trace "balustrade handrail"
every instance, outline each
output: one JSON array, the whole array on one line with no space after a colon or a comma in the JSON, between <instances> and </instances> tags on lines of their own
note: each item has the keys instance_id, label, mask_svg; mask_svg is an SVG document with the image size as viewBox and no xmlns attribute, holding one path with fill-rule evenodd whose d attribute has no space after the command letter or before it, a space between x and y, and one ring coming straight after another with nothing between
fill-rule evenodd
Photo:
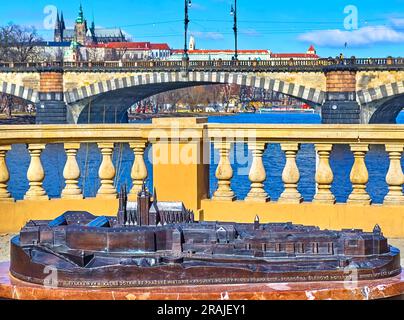
<instances>
[{"instance_id":1,"label":"balustrade handrail","mask_svg":"<svg viewBox=\"0 0 404 320\"><path fill-rule=\"evenodd\" d=\"M267 179L262 157L268 143L279 143L286 157L286 162L282 176L284 191L279 198L279 202L300 203L303 199L297 188L300 177L296 157L302 144L314 144L319 158L319 162L316 173L317 192L313 201L331 204L335 204L335 197L331 190L333 175L329 162L330 154L335 144L348 144L354 156L354 162L350 177L353 189L347 201L359 204L371 204L371 199L366 190L369 174L364 160L370 144L384 145L390 159L390 167L386 177L389 190L383 201L387 205L404 205L404 195L402 191L404 176L401 166L401 159L404 148L404 126L396 125L283 125L261 124L226 124L206 123L205 119L159 119L151 124L130 124L34 125L0 126L0 202L13 200L6 186L10 177L5 159L13 144L27 144L31 160L27 175L29 182L29 188L24 196L24 200L44 200L48 199L43 183L45 176L40 157L47 144L63 144L67 157L63 174L66 184L61 194L62 198L71 199L83 199L83 193L79 186L80 170L76 158L79 148L85 143L96 143L102 156L102 160L99 171L100 187L97 193L97 197L116 199L117 191L114 182L116 172L112 159L115 143L128 143L135 156L131 174L133 185L130 195L135 198L148 174L145 162L145 151L148 144L161 146L167 144L173 145L189 141L195 146L194 142L205 139L205 143L212 143L219 152L220 158L216 175L218 186L212 197L213 201L231 201L237 198L231 188L233 172L229 159L231 145L237 142L246 143L252 154L253 159L249 176L251 187L245 201L267 202L269 198L263 182Z\"/></svg>"},{"instance_id":2,"label":"balustrade handrail","mask_svg":"<svg viewBox=\"0 0 404 320\"><path fill-rule=\"evenodd\" d=\"M129 142L135 139L158 139L158 132L165 131L168 138L178 138L176 131L180 131L182 139L189 138L202 137L201 133L196 135L191 129L204 130L204 136L212 140L222 139L239 140L247 140L254 137L258 139L271 141L275 143L285 141L293 141L301 143L313 143L324 142L336 144L344 144L358 142L377 144L392 143L404 143L404 125L339 125L284 125L262 124L222 124L210 123L190 125L177 128L168 123L164 125L160 124L93 124L71 125L6 125L0 126L0 145L23 143L52 143L75 142L85 143L90 142Z\"/></svg>"},{"instance_id":3,"label":"balustrade handrail","mask_svg":"<svg viewBox=\"0 0 404 320\"><path fill-rule=\"evenodd\" d=\"M237 127L233 124L213 124L208 124L208 135L211 140L217 139L242 140L248 140L249 137L269 141L276 143L280 142L291 141L302 143L318 143L325 142L335 144L346 144L359 142L377 144L383 144L393 142L404 143L404 126L396 125L347 125L343 124L329 125L288 125L256 124L237 124Z\"/></svg>"}]
</instances>

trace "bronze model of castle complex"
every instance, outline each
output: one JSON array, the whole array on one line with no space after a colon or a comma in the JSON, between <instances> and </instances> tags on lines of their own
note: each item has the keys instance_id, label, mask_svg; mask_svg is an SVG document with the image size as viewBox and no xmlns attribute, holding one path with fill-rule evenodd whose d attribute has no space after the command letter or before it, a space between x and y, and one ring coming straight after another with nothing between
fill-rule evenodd
<instances>
[{"instance_id":1,"label":"bronze model of castle complex","mask_svg":"<svg viewBox=\"0 0 404 320\"><path fill-rule=\"evenodd\" d=\"M360 230L323 231L316 227L281 223L261 224L257 215L253 224L244 224L224 222L195 222L193 213L185 208L181 202L157 202L143 186L136 203L128 202L125 188L120 192L118 217L96 217L86 212L67 212L53 221L30 221L11 242L11 275L21 280L34 283L65 287L125 287L198 284L325 281L342 281L348 279L354 270L358 280L368 280L395 276L401 272L399 251L389 245L378 226L371 233Z\"/></svg>"}]
</instances>

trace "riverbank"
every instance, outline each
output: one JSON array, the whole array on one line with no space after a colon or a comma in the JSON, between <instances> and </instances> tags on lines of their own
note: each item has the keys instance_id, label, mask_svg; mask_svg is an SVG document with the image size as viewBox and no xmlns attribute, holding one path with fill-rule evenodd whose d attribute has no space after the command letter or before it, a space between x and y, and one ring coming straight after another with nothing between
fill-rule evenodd
<instances>
[{"instance_id":1,"label":"riverbank","mask_svg":"<svg viewBox=\"0 0 404 320\"><path fill-rule=\"evenodd\" d=\"M189 117L197 117L220 116L233 116L236 114L230 113L159 113L157 114L148 113L144 114L135 114L129 115L129 121L133 122L134 121L145 121L150 120L154 118L167 118L174 117L172 118ZM14 115L10 118L8 118L4 115L0 115L0 125L16 125L31 124L35 124L35 115L29 115L23 114L25 115Z\"/></svg>"},{"instance_id":2,"label":"riverbank","mask_svg":"<svg viewBox=\"0 0 404 320\"><path fill-rule=\"evenodd\" d=\"M153 114L155 113L135 114L130 114L129 116L129 120L132 121L142 121L149 120L155 118L172 118L191 117L195 117L228 116L233 116L237 114L233 113L225 113L213 112L209 113L203 112L174 112L172 113L161 113Z\"/></svg>"},{"instance_id":3,"label":"riverbank","mask_svg":"<svg viewBox=\"0 0 404 320\"><path fill-rule=\"evenodd\" d=\"M0 117L0 125L14 125L31 124L35 124L35 115L30 115L24 114L18 115L14 115L10 118L7 118L5 115L1 114Z\"/></svg>"}]
</instances>

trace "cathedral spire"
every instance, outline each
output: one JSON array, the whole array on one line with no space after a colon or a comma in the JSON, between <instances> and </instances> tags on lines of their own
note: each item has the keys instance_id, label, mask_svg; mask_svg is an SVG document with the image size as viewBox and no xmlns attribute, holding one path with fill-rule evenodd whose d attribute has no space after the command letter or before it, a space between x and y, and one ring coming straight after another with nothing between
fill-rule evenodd
<instances>
[{"instance_id":1,"label":"cathedral spire","mask_svg":"<svg viewBox=\"0 0 404 320\"><path fill-rule=\"evenodd\" d=\"M57 42L62 42L63 40L63 30L61 21L59 17L59 12L57 11L56 21L55 25L54 34L54 41Z\"/></svg>"},{"instance_id":2,"label":"cathedral spire","mask_svg":"<svg viewBox=\"0 0 404 320\"><path fill-rule=\"evenodd\" d=\"M80 5L78 17L76 20L76 23L84 23L84 16L82 4L80 2Z\"/></svg>"},{"instance_id":3,"label":"cathedral spire","mask_svg":"<svg viewBox=\"0 0 404 320\"><path fill-rule=\"evenodd\" d=\"M61 29L64 30L66 29L64 18L63 11L61 11L61 16L60 21Z\"/></svg>"},{"instance_id":4,"label":"cathedral spire","mask_svg":"<svg viewBox=\"0 0 404 320\"><path fill-rule=\"evenodd\" d=\"M155 187L154 186L153 198L153 202L157 204L158 201L157 196L157 192Z\"/></svg>"},{"instance_id":5,"label":"cathedral spire","mask_svg":"<svg viewBox=\"0 0 404 320\"><path fill-rule=\"evenodd\" d=\"M127 191L126 184L123 186L121 186L121 191L119 194L119 201L118 220L118 224L122 226L126 224L127 221L128 223L127 210Z\"/></svg>"},{"instance_id":6,"label":"cathedral spire","mask_svg":"<svg viewBox=\"0 0 404 320\"><path fill-rule=\"evenodd\" d=\"M59 13L57 10L56 22L55 27L56 29L60 28L60 24Z\"/></svg>"}]
</instances>

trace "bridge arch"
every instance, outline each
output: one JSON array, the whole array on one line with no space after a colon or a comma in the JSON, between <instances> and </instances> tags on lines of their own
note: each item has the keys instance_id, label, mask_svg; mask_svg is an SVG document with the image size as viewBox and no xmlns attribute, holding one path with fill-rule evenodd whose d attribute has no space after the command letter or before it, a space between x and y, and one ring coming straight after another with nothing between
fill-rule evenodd
<instances>
[{"instance_id":1,"label":"bridge arch","mask_svg":"<svg viewBox=\"0 0 404 320\"><path fill-rule=\"evenodd\" d=\"M37 103L39 100L39 95L37 91L33 89L29 88L13 83L12 83L5 81L0 81L0 94L6 94L20 98L29 101L33 103Z\"/></svg>"},{"instance_id":2,"label":"bridge arch","mask_svg":"<svg viewBox=\"0 0 404 320\"><path fill-rule=\"evenodd\" d=\"M397 82L383 85L375 88L370 88L366 90L361 90L357 92L359 102L362 104L367 104L375 102L384 99L389 98L403 94L404 94L404 81Z\"/></svg>"},{"instance_id":3,"label":"bridge arch","mask_svg":"<svg viewBox=\"0 0 404 320\"><path fill-rule=\"evenodd\" d=\"M84 105L91 101L94 108L102 103L108 104L106 97L110 95L110 99L118 99L122 101L121 109L127 109L135 102L156 94L172 90L203 85L226 84L235 84L245 86L250 86L278 92L315 105L321 105L324 101L325 97L325 93L319 89L311 88L305 86L276 79L272 79L267 76L258 76L251 73L211 72L190 72L185 76L180 72L156 72L152 73L144 73L108 80L102 81L78 88L73 89L65 93L65 101L69 106L80 105L79 112L89 112ZM75 119L79 122L85 122L76 111ZM123 101L125 97L132 100L130 106L127 101Z\"/></svg>"},{"instance_id":4,"label":"bridge arch","mask_svg":"<svg viewBox=\"0 0 404 320\"><path fill-rule=\"evenodd\" d=\"M396 119L398 115L404 108L404 81L387 84L374 88L358 91L358 99L363 110L363 114L365 118L362 122L374 124L379 123L396 123Z\"/></svg>"}]
</instances>

